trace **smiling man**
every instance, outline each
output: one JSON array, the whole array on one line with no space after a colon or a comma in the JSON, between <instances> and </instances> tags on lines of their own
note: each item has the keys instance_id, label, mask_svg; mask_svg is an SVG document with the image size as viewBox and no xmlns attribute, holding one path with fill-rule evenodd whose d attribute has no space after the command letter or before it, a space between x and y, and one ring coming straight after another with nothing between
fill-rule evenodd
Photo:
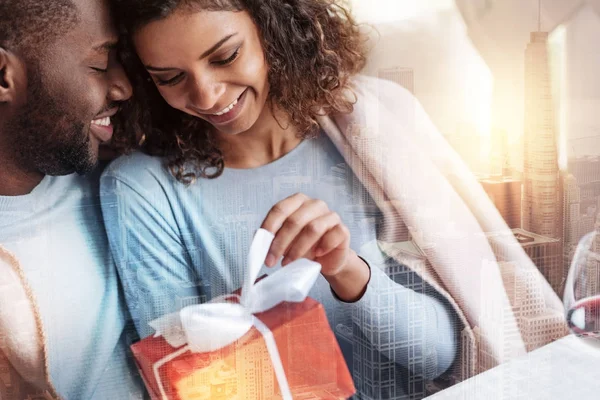
<instances>
[{"instance_id":1,"label":"smiling man","mask_svg":"<svg viewBox=\"0 0 600 400\"><path fill-rule=\"evenodd\" d=\"M120 103L131 97L131 86L117 60L115 50L117 35L105 0L1 0L0 5L0 399L48 398L83 399L119 399L142 398L143 394L136 372L128 357L127 317L113 261L109 252L100 210L97 161L100 144L112 137L111 117L118 111Z\"/></svg>"}]
</instances>

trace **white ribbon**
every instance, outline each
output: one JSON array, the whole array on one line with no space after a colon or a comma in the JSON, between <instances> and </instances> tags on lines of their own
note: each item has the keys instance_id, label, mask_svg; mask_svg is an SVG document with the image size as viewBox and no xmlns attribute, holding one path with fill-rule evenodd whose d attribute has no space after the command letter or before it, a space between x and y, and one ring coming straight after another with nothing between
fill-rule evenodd
<instances>
[{"instance_id":1,"label":"white ribbon","mask_svg":"<svg viewBox=\"0 0 600 400\"><path fill-rule=\"evenodd\" d=\"M216 351L233 343L242 337L254 326L263 336L270 356L283 399L287 400L292 398L279 353L272 333L267 326L253 315L270 309L282 302L300 302L304 301L319 275L321 268L320 264L306 259L296 260L255 284L274 236L271 232L259 228L251 245L248 257L248 270L242 288L241 297L233 295L221 296L208 303L185 307L178 313L171 313L148 323L156 332L155 336L163 336L169 345L176 347L186 346L156 362L153 369L162 399L167 400L166 392L159 375L159 369L165 364L188 351L199 353ZM239 297L239 304L223 302L228 298Z\"/></svg>"}]
</instances>

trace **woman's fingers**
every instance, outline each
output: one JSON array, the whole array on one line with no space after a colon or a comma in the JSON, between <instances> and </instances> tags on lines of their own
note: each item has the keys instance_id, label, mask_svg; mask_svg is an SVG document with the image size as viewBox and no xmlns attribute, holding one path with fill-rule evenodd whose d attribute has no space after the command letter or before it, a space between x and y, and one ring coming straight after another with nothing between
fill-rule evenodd
<instances>
[{"instance_id":1,"label":"woman's fingers","mask_svg":"<svg viewBox=\"0 0 600 400\"><path fill-rule=\"evenodd\" d=\"M289 245L282 263L282 266L286 265L291 262L303 257L311 257L307 255L313 247L325 240L328 244L339 240L335 237L340 235L340 230L334 228L341 225L340 217L336 213L329 211L327 213L308 222L300 232L296 236Z\"/></svg>"},{"instance_id":2,"label":"woman's fingers","mask_svg":"<svg viewBox=\"0 0 600 400\"><path fill-rule=\"evenodd\" d=\"M288 252L290 245L306 226L314 219L329 212L327 205L323 201L311 199L303 195L299 197L295 195L282 201L274 206L263 223L263 227L275 234L266 262L267 266L271 267L283 256Z\"/></svg>"},{"instance_id":3,"label":"woman's fingers","mask_svg":"<svg viewBox=\"0 0 600 400\"><path fill-rule=\"evenodd\" d=\"M273 267L281 257L283 257L282 266L303 257L319 261L322 266L322 273L327 274L338 270L343 264L349 248L350 238L350 233L348 229L343 223L337 213L330 211L326 203L321 200L310 198L304 194L298 193L279 202L272 207L261 226L275 235L265 262L268 267Z\"/></svg>"},{"instance_id":4,"label":"woman's fingers","mask_svg":"<svg viewBox=\"0 0 600 400\"><path fill-rule=\"evenodd\" d=\"M302 206L305 201L309 199L308 197L300 193L298 193L283 200L274 205L268 213L263 222L261 228L265 229L274 234L276 234L282 226L286 219Z\"/></svg>"},{"instance_id":5,"label":"woman's fingers","mask_svg":"<svg viewBox=\"0 0 600 400\"><path fill-rule=\"evenodd\" d=\"M315 254L316 258L325 256L334 250L340 248L345 247L349 247L350 237L350 233L347 227L340 223L331 228L322 238L315 250Z\"/></svg>"}]
</instances>

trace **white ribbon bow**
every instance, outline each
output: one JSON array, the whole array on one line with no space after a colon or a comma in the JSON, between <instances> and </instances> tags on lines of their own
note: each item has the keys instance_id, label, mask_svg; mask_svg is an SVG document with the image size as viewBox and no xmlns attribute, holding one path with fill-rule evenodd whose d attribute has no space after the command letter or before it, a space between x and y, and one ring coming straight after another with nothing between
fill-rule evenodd
<instances>
[{"instance_id":1,"label":"white ribbon bow","mask_svg":"<svg viewBox=\"0 0 600 400\"><path fill-rule=\"evenodd\" d=\"M255 284L274 237L273 233L259 228L251 245L248 257L248 267L238 304L222 302L236 295L221 296L208 303L185 307L178 313L171 313L148 323L156 332L155 336L163 336L172 347L186 346L158 361L153 367L156 380L163 400L168 400L158 372L160 367L187 351L199 353L216 351L233 343L242 337L254 326L263 335L274 369L283 398L292 399L279 354L272 334L268 327L253 315L270 309L282 302L303 302L318 278L321 268L320 264L306 259L296 260Z\"/></svg>"}]
</instances>

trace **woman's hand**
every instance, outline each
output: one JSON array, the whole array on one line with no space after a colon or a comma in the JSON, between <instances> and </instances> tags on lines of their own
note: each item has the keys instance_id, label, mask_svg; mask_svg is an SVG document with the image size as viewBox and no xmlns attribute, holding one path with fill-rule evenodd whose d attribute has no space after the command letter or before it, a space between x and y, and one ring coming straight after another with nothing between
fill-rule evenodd
<instances>
[{"instance_id":1,"label":"woman's hand","mask_svg":"<svg viewBox=\"0 0 600 400\"><path fill-rule=\"evenodd\" d=\"M272 207L261 226L275 235L265 263L269 267L273 267L283 255L283 259L281 265L284 266L300 258L306 258L322 264L321 274L328 280L334 291L343 301L354 301L361 297L365 290L370 276L370 269L350 248L350 233L348 229L343 223L337 213L330 211L326 203L320 200L310 198L304 194L298 193L279 202Z\"/></svg>"}]
</instances>

